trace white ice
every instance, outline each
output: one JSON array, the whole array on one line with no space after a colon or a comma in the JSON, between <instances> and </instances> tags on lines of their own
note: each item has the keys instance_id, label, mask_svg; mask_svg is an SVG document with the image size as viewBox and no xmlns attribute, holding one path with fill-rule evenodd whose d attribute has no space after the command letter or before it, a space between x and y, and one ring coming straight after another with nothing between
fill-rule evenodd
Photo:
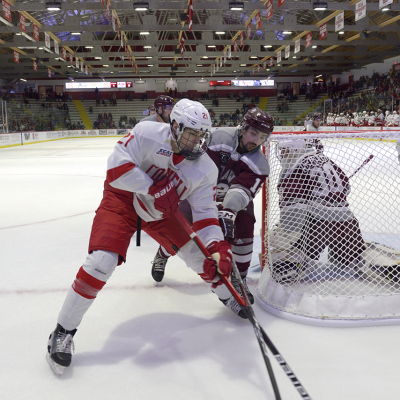
<instances>
[{"instance_id":1,"label":"white ice","mask_svg":"<svg viewBox=\"0 0 400 400\"><path fill-rule=\"evenodd\" d=\"M274 399L269 379L251 324L239 318L221 304L196 274L175 257L169 261L163 283L155 283L150 274L151 263L158 245L143 232L141 246L137 248L133 237L126 263L118 268L87 313L75 337L76 352L71 366L59 380L54 376L45 359L47 338L55 326L58 313L67 291L86 255L92 219L101 198L107 158L118 138L89 138L64 140L11 148L0 149L0 322L0 398L8 400L21 399L61 400L148 399L181 400ZM304 325L284 320L268 314L255 303L254 310L260 323L314 400L392 400L400 398L400 326L352 328L327 328ZM286 400L301 398L274 358L269 354L282 398ZM257 264L260 242L258 221L256 229L256 249L252 264ZM250 277L254 280L250 286L254 290L260 273L258 268L251 268ZM258 220L261 215L261 195L256 202Z\"/></svg>"}]
</instances>

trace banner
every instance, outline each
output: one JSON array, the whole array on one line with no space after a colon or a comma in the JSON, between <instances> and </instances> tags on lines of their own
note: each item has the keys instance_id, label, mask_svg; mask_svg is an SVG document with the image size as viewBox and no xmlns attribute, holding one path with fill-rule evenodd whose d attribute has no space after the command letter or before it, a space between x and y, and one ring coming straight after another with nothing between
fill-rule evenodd
<instances>
[{"instance_id":1,"label":"banner","mask_svg":"<svg viewBox=\"0 0 400 400\"><path fill-rule=\"evenodd\" d=\"M282 51L278 51L280 52L277 52L277 63L281 63L281 61Z\"/></svg>"},{"instance_id":2,"label":"banner","mask_svg":"<svg viewBox=\"0 0 400 400\"><path fill-rule=\"evenodd\" d=\"M228 55L227 55L229 59L232 58L231 51L231 47L229 44L228 51Z\"/></svg>"},{"instance_id":3,"label":"banner","mask_svg":"<svg viewBox=\"0 0 400 400\"><path fill-rule=\"evenodd\" d=\"M263 63L263 69L265 72L266 68L266 64L267 64L265 60Z\"/></svg>"},{"instance_id":4,"label":"banner","mask_svg":"<svg viewBox=\"0 0 400 400\"><path fill-rule=\"evenodd\" d=\"M79 60L77 56L75 59L75 66L78 70L79 68Z\"/></svg>"},{"instance_id":5,"label":"banner","mask_svg":"<svg viewBox=\"0 0 400 400\"><path fill-rule=\"evenodd\" d=\"M255 17L256 27L256 29L261 29L262 27L261 14L262 13L258 12Z\"/></svg>"},{"instance_id":6,"label":"banner","mask_svg":"<svg viewBox=\"0 0 400 400\"><path fill-rule=\"evenodd\" d=\"M295 48L294 53L296 53L300 52L300 39L299 39L295 41Z\"/></svg>"},{"instance_id":7,"label":"banner","mask_svg":"<svg viewBox=\"0 0 400 400\"><path fill-rule=\"evenodd\" d=\"M355 4L355 21L357 21L365 17L366 17L366 0L362 0Z\"/></svg>"},{"instance_id":8,"label":"banner","mask_svg":"<svg viewBox=\"0 0 400 400\"><path fill-rule=\"evenodd\" d=\"M287 0L278 0L278 8L282 6L285 2Z\"/></svg>"},{"instance_id":9,"label":"banner","mask_svg":"<svg viewBox=\"0 0 400 400\"><path fill-rule=\"evenodd\" d=\"M272 67L274 66L274 58L272 55L269 59L269 66Z\"/></svg>"},{"instance_id":10,"label":"banner","mask_svg":"<svg viewBox=\"0 0 400 400\"><path fill-rule=\"evenodd\" d=\"M26 18L23 14L19 13L19 24L21 31L25 32L25 33L27 32L26 27Z\"/></svg>"},{"instance_id":11,"label":"banner","mask_svg":"<svg viewBox=\"0 0 400 400\"><path fill-rule=\"evenodd\" d=\"M81 59L80 66L81 72L84 72L84 64L82 60Z\"/></svg>"},{"instance_id":12,"label":"banner","mask_svg":"<svg viewBox=\"0 0 400 400\"><path fill-rule=\"evenodd\" d=\"M15 63L19 63L19 54L18 52L14 50L14 61Z\"/></svg>"},{"instance_id":13,"label":"banner","mask_svg":"<svg viewBox=\"0 0 400 400\"><path fill-rule=\"evenodd\" d=\"M49 78L50 77L51 79L52 75L51 72L51 68L47 68L47 73Z\"/></svg>"},{"instance_id":14,"label":"banner","mask_svg":"<svg viewBox=\"0 0 400 400\"><path fill-rule=\"evenodd\" d=\"M45 45L49 50L51 47L50 36L46 31L45 33Z\"/></svg>"},{"instance_id":15,"label":"banner","mask_svg":"<svg viewBox=\"0 0 400 400\"><path fill-rule=\"evenodd\" d=\"M312 42L312 32L309 32L306 36L305 46L306 48L310 46L311 46Z\"/></svg>"},{"instance_id":16,"label":"banner","mask_svg":"<svg viewBox=\"0 0 400 400\"><path fill-rule=\"evenodd\" d=\"M59 44L55 39L54 41L54 52L57 54L59 54Z\"/></svg>"},{"instance_id":17,"label":"banner","mask_svg":"<svg viewBox=\"0 0 400 400\"><path fill-rule=\"evenodd\" d=\"M247 26L247 32L246 39L250 39L251 37L251 21Z\"/></svg>"},{"instance_id":18,"label":"banner","mask_svg":"<svg viewBox=\"0 0 400 400\"><path fill-rule=\"evenodd\" d=\"M327 23L324 23L324 24L320 26L319 35L319 40L322 40L327 38Z\"/></svg>"},{"instance_id":19,"label":"banner","mask_svg":"<svg viewBox=\"0 0 400 400\"><path fill-rule=\"evenodd\" d=\"M394 2L392 1L394 0L379 0L379 9L380 9Z\"/></svg>"},{"instance_id":20,"label":"banner","mask_svg":"<svg viewBox=\"0 0 400 400\"><path fill-rule=\"evenodd\" d=\"M189 32L192 32L193 13L193 1L191 0L189 0L188 10L187 15L188 18Z\"/></svg>"},{"instance_id":21,"label":"banner","mask_svg":"<svg viewBox=\"0 0 400 400\"><path fill-rule=\"evenodd\" d=\"M244 43L244 32L242 31L240 35L240 47L243 47Z\"/></svg>"},{"instance_id":22,"label":"banner","mask_svg":"<svg viewBox=\"0 0 400 400\"><path fill-rule=\"evenodd\" d=\"M234 42L234 52L237 52L237 47L238 49L237 43L237 39L235 39Z\"/></svg>"},{"instance_id":23,"label":"banner","mask_svg":"<svg viewBox=\"0 0 400 400\"><path fill-rule=\"evenodd\" d=\"M3 17L10 22L12 22L11 7L10 2L9 4L6 0L2 0L3 13Z\"/></svg>"},{"instance_id":24,"label":"banner","mask_svg":"<svg viewBox=\"0 0 400 400\"><path fill-rule=\"evenodd\" d=\"M37 25L33 24L33 39L37 41L39 41L39 27Z\"/></svg>"},{"instance_id":25,"label":"banner","mask_svg":"<svg viewBox=\"0 0 400 400\"><path fill-rule=\"evenodd\" d=\"M62 47L62 55L64 60L66 61L67 60L67 56L66 52L67 54L65 47Z\"/></svg>"},{"instance_id":26,"label":"banner","mask_svg":"<svg viewBox=\"0 0 400 400\"><path fill-rule=\"evenodd\" d=\"M288 59L290 55L290 45L289 45L285 47L285 58Z\"/></svg>"},{"instance_id":27,"label":"banner","mask_svg":"<svg viewBox=\"0 0 400 400\"><path fill-rule=\"evenodd\" d=\"M343 29L344 27L344 11L343 11L335 17L335 32L337 32Z\"/></svg>"},{"instance_id":28,"label":"banner","mask_svg":"<svg viewBox=\"0 0 400 400\"><path fill-rule=\"evenodd\" d=\"M37 71L37 64L36 60L33 60L33 70L36 71Z\"/></svg>"},{"instance_id":29,"label":"banner","mask_svg":"<svg viewBox=\"0 0 400 400\"><path fill-rule=\"evenodd\" d=\"M266 4L267 13L266 18L267 16L267 22L273 15L273 4L272 0L268 0L268 2Z\"/></svg>"},{"instance_id":30,"label":"banner","mask_svg":"<svg viewBox=\"0 0 400 400\"><path fill-rule=\"evenodd\" d=\"M71 65L73 65L73 57L71 53L69 53L69 60Z\"/></svg>"},{"instance_id":31,"label":"banner","mask_svg":"<svg viewBox=\"0 0 400 400\"><path fill-rule=\"evenodd\" d=\"M114 13L113 12L111 16L112 18L112 23L113 31L116 32L116 21Z\"/></svg>"}]
</instances>

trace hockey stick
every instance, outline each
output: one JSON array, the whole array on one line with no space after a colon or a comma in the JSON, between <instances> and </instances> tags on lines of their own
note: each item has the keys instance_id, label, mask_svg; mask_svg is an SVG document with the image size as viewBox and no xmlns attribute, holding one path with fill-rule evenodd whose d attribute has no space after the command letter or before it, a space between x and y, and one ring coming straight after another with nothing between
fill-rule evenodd
<instances>
[{"instance_id":1,"label":"hockey stick","mask_svg":"<svg viewBox=\"0 0 400 400\"><path fill-rule=\"evenodd\" d=\"M221 279L238 302L247 313L247 315L254 328L264 359L266 363L268 372L270 372L269 366L272 370L266 351L265 344L267 345L277 360L279 364L283 369L303 399L307 400L311 400L311 398L282 356L274 345L256 319L254 312L247 298L240 275L235 264L234 265L234 272L240 284L241 290L244 295L245 299L244 301L226 277L221 276ZM178 210L176 217L182 226L204 255L207 259L212 259L210 254L191 227L184 215ZM272 379L270 373L271 382L276 382L272 372ZM280 399L280 396L275 398Z\"/></svg>"},{"instance_id":2,"label":"hockey stick","mask_svg":"<svg viewBox=\"0 0 400 400\"><path fill-rule=\"evenodd\" d=\"M370 161L373 159L374 155L372 154L366 159L365 159L361 165L348 177L350 179L351 178L361 169Z\"/></svg>"}]
</instances>

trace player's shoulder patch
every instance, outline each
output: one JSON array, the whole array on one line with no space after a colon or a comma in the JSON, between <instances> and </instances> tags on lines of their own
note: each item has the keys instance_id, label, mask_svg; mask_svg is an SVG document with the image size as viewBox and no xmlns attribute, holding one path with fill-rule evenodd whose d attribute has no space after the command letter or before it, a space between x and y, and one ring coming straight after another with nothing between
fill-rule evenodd
<instances>
[{"instance_id":1,"label":"player's shoulder patch","mask_svg":"<svg viewBox=\"0 0 400 400\"><path fill-rule=\"evenodd\" d=\"M171 157L173 155L173 151L161 148L156 151L157 156L158 155L159 155L167 157Z\"/></svg>"}]
</instances>

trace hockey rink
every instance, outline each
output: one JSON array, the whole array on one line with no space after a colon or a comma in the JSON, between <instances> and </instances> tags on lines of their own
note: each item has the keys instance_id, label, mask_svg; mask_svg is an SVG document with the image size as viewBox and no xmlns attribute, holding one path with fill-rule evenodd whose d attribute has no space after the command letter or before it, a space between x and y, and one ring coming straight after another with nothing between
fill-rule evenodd
<instances>
[{"instance_id":1,"label":"hockey rink","mask_svg":"<svg viewBox=\"0 0 400 400\"><path fill-rule=\"evenodd\" d=\"M0 149L0 241L1 245L0 314L1 325L0 366L0 398L10 400L28 399L143 400L179 400L274 399L267 371L251 324L235 315L220 303L198 276L177 257L169 259L164 280L157 284L150 275L151 263L159 246L142 231L142 245L137 247L134 235L126 263L118 267L87 313L75 336L75 352L71 366L60 379L56 378L45 359L48 336L55 327L58 313L69 288L86 256L92 219L101 199L107 159L118 138L94 137L64 140ZM313 400L391 400L400 398L399 368L400 362L400 326L341 328L316 327L292 322L268 314L256 303L253 307L258 320ZM302 399L270 352L268 352L283 400ZM259 278L258 255L260 251L261 199L261 194L256 198L257 224L250 288L254 290Z\"/></svg>"}]
</instances>

